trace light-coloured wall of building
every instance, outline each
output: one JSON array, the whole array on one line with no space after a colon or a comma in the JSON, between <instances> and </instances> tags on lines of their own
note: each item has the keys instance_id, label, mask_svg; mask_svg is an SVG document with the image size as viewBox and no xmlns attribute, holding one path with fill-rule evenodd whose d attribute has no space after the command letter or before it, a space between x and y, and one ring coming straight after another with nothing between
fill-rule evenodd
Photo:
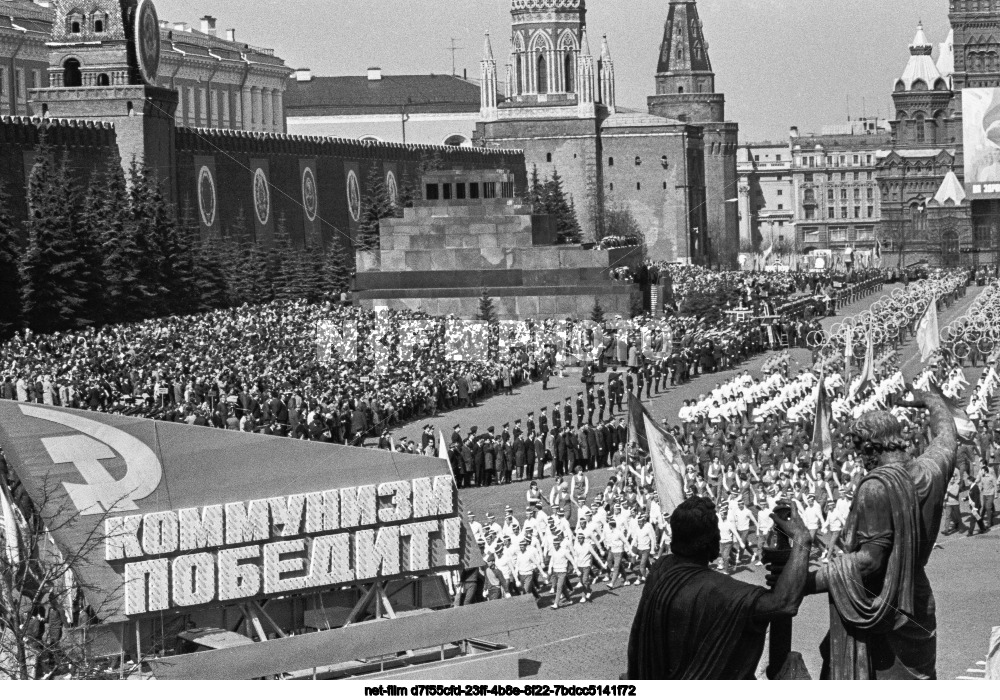
<instances>
[{"instance_id":1,"label":"light-coloured wall of building","mask_svg":"<svg viewBox=\"0 0 1000 700\"><path fill-rule=\"evenodd\" d=\"M762 251L773 245L777 248L792 247L795 235L794 223L795 211L794 182L792 176L791 147L787 144L757 143L741 145L738 152L737 167L740 179L739 188L740 231L741 248L743 252Z\"/></svg>"},{"instance_id":2,"label":"light-coloured wall of building","mask_svg":"<svg viewBox=\"0 0 1000 700\"><path fill-rule=\"evenodd\" d=\"M877 226L881 216L879 187L875 176L880 152L888 145L890 136L884 133L867 136L805 136L791 139L793 157L792 174L794 185L796 232L799 246L803 252L814 248L840 250L851 248L869 249L874 247Z\"/></svg>"},{"instance_id":3,"label":"light-coloured wall of building","mask_svg":"<svg viewBox=\"0 0 1000 700\"><path fill-rule=\"evenodd\" d=\"M405 134L401 115L377 115L298 117L287 117L287 133L295 135L332 137L358 139L371 138L381 141L398 143L444 145L471 145L479 114L470 113L414 114L408 116L405 126Z\"/></svg>"},{"instance_id":4,"label":"light-coloured wall of building","mask_svg":"<svg viewBox=\"0 0 1000 700\"><path fill-rule=\"evenodd\" d=\"M251 47L237 41L229 41L221 35L212 36L183 24L163 22L161 26L161 61L156 82L159 86L178 89L180 101L176 115L177 125L185 126L285 133L283 98L287 77L291 72L271 50ZM19 15L41 24L36 26L52 25L55 15L53 8L23 3L9 3L8 11L14 16L0 19L0 114L31 115L28 99L31 88L50 86L49 46L50 34L40 31L22 31L15 27ZM207 49L208 56L184 54L174 50L174 44L193 44Z\"/></svg>"}]
</instances>

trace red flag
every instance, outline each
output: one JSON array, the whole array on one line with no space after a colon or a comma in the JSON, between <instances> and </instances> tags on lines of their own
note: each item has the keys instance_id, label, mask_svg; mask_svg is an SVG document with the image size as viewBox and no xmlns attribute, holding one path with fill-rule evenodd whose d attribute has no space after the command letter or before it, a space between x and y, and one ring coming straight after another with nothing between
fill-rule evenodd
<instances>
[{"instance_id":1,"label":"red flag","mask_svg":"<svg viewBox=\"0 0 1000 700\"><path fill-rule=\"evenodd\" d=\"M821 451L828 460L832 458L833 450L833 443L831 429L831 410L829 398L825 390L825 374L822 374L815 390L815 409L814 430L811 449Z\"/></svg>"}]
</instances>

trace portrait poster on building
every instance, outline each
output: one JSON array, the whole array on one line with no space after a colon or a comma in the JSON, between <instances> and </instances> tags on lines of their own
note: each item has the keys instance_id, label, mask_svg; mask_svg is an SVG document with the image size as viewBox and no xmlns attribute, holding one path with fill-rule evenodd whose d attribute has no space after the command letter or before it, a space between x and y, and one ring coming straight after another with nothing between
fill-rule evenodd
<instances>
[{"instance_id":1,"label":"portrait poster on building","mask_svg":"<svg viewBox=\"0 0 1000 700\"><path fill-rule=\"evenodd\" d=\"M201 236L203 240L220 235L220 223L216 166L214 156L195 156L194 161L197 215L200 227Z\"/></svg>"},{"instance_id":2,"label":"portrait poster on building","mask_svg":"<svg viewBox=\"0 0 1000 700\"><path fill-rule=\"evenodd\" d=\"M363 188L362 173L359 162L344 162L345 188L344 197L348 214L347 218L352 242L357 242L360 228Z\"/></svg>"},{"instance_id":3,"label":"portrait poster on building","mask_svg":"<svg viewBox=\"0 0 1000 700\"><path fill-rule=\"evenodd\" d=\"M973 198L1000 198L1000 88L971 88L962 90L964 159L966 187L968 195Z\"/></svg>"},{"instance_id":4,"label":"portrait poster on building","mask_svg":"<svg viewBox=\"0 0 1000 700\"><path fill-rule=\"evenodd\" d=\"M321 219L319 203L319 191L317 177L317 165L315 159L299 159L300 189L304 236L306 244L310 247L322 246L322 236Z\"/></svg>"},{"instance_id":5,"label":"portrait poster on building","mask_svg":"<svg viewBox=\"0 0 1000 700\"><path fill-rule=\"evenodd\" d=\"M251 173L252 213L251 219L254 225L255 240L260 244L269 245L273 242L276 215L274 210L273 191L271 185L269 163L268 159L250 159L250 166Z\"/></svg>"}]
</instances>

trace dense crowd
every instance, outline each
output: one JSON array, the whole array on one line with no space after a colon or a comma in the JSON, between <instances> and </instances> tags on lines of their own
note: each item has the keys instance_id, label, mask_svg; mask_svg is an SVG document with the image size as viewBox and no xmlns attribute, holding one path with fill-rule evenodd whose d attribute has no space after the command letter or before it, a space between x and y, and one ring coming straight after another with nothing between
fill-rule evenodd
<instances>
[{"instance_id":1,"label":"dense crowd","mask_svg":"<svg viewBox=\"0 0 1000 700\"><path fill-rule=\"evenodd\" d=\"M562 364L587 358L627 368L619 388L608 387L606 395L644 386L646 391L728 367L752 355L785 344L802 345L817 323L804 315L772 317L765 325L734 315L712 324L703 319L676 315L666 319L642 318L584 325L572 322L522 322L493 329L493 345L458 360L448 352L447 321L414 312L377 314L330 302L315 304L287 301L45 335L19 334L0 347L0 398L79 408L327 442L361 445L370 437L385 446L391 426L473 403L492 392L510 391L520 382L545 379ZM374 339L372 345L361 344L351 356L322 357L317 351L317 324L321 322L357 327L358 337ZM419 324L419 341L411 348L398 329ZM589 386L582 398L591 409L601 402L600 390ZM459 454L463 484L478 467L467 464ZM863 285L873 291L881 282L874 278ZM417 452L418 448L409 442L399 448ZM374 351L374 346L386 348L392 357ZM521 465L514 444L514 469ZM749 288L765 284L756 278Z\"/></svg>"},{"instance_id":2,"label":"dense crowd","mask_svg":"<svg viewBox=\"0 0 1000 700\"><path fill-rule=\"evenodd\" d=\"M876 363L870 381L852 380L843 365L829 367L822 379L809 368L792 373L788 353L773 356L757 379L745 372L680 407L676 422L662 421L681 446L685 493L716 500L723 545L717 567L731 573L738 565L760 566L762 549L772 532L771 514L779 501L793 503L815 540L813 556L823 560L837 553L855 489L871 467L848 431L853 420L873 410L889 410L902 424L909 454L919 456L930 442L928 412L905 405L909 388L903 380L893 342ZM552 608L572 602L570 594L579 589L579 602L589 602L595 582L607 581L609 587L644 583L650 562L669 551L670 530L659 504L649 459L630 438L623 416L587 431L589 412L577 414L565 405L564 423L576 415L584 435L595 435L597 450L588 450L583 442L562 461L562 448L544 450L544 467L526 474L540 477L551 467L557 483L545 494L533 479L527 489L524 516L508 506L503 514L486 512L484 523L474 523L487 563L485 570L467 572L456 584L456 596L461 604L510 595L552 593ZM1000 416L988 417L1000 383L1000 352L988 357L980 378L968 398L969 426L945 500L946 533L986 531L992 526L1000 453ZM927 389L933 381L951 401L964 402L966 384L959 359L939 351L914 386ZM829 442L823 446L814 442L817 401L824 400L831 407ZM609 468L599 476L592 471L595 466ZM946 307L962 294L946 296ZM965 278L955 281L964 292Z\"/></svg>"}]
</instances>

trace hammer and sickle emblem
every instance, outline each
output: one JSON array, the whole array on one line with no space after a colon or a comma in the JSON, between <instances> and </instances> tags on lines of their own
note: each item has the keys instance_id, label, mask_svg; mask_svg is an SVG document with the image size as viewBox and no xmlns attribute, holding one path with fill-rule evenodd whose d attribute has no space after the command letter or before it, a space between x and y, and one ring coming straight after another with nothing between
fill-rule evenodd
<instances>
[{"instance_id":1,"label":"hammer and sickle emblem","mask_svg":"<svg viewBox=\"0 0 1000 700\"><path fill-rule=\"evenodd\" d=\"M81 515L99 515L104 513L138 510L135 501L148 497L157 487L162 477L162 466L152 449L136 438L114 427L71 414L23 404L20 408L24 415L56 423L78 431L79 435L41 438L42 443L54 464L72 463L85 480L85 484L62 482L63 486ZM121 480L115 480L99 460L115 458L115 451L124 459L127 471Z\"/></svg>"}]
</instances>

